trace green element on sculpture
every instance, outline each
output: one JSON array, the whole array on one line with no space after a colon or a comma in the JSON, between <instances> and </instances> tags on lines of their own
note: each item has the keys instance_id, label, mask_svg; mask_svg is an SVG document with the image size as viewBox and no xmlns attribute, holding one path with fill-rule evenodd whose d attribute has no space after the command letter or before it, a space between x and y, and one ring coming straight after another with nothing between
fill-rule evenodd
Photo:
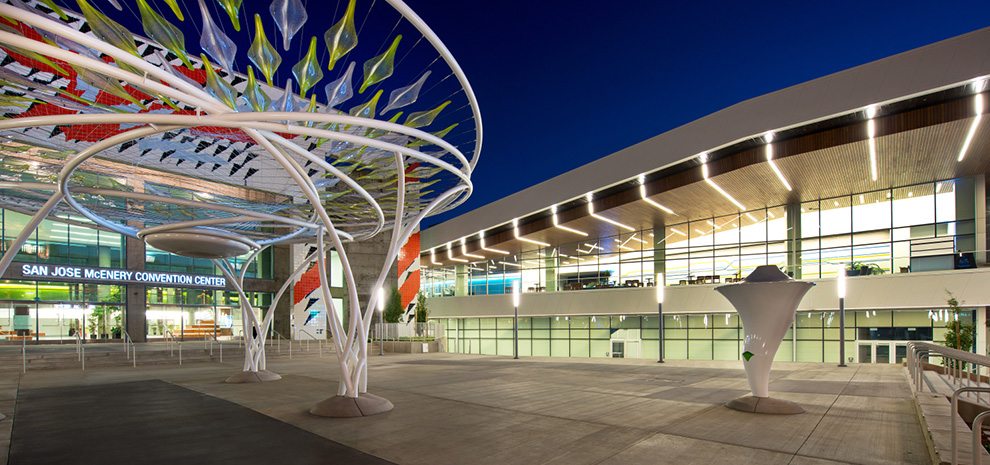
<instances>
[{"instance_id":1,"label":"green element on sculpture","mask_svg":"<svg viewBox=\"0 0 990 465\"><path fill-rule=\"evenodd\" d=\"M347 8L342 18L325 33L324 38L329 51L329 58L328 69L333 70L336 62L350 51L355 48L358 42L354 19L354 15L356 0L350 0Z\"/></svg>"},{"instance_id":2,"label":"green element on sculpture","mask_svg":"<svg viewBox=\"0 0 990 465\"><path fill-rule=\"evenodd\" d=\"M436 107L430 110L419 112L411 113L403 124L408 127L417 128L424 127L430 125L443 109L451 103L451 101L447 100Z\"/></svg>"},{"instance_id":3,"label":"green element on sculpture","mask_svg":"<svg viewBox=\"0 0 990 465\"><path fill-rule=\"evenodd\" d=\"M251 46L248 51L248 57L259 69L265 77L268 85L272 85L272 78L275 72L278 68L282 60L276 49L272 45L267 38L259 15L255 14L255 36Z\"/></svg>"},{"instance_id":4,"label":"green element on sculpture","mask_svg":"<svg viewBox=\"0 0 990 465\"><path fill-rule=\"evenodd\" d=\"M201 54L200 57L203 63L203 66L206 71L206 83L209 93L224 103L224 104L232 109L236 109L236 105L237 91L228 83L217 75L213 67L208 58L205 54Z\"/></svg>"},{"instance_id":5,"label":"green element on sculpture","mask_svg":"<svg viewBox=\"0 0 990 465\"><path fill-rule=\"evenodd\" d=\"M398 35L393 41L388 50L381 54L368 60L364 64L364 80L358 92L363 93L367 87L382 81L392 75L394 68L394 58L399 43L403 35Z\"/></svg>"},{"instance_id":6,"label":"green element on sculpture","mask_svg":"<svg viewBox=\"0 0 990 465\"><path fill-rule=\"evenodd\" d=\"M261 88L256 79L252 66L248 66L248 80L243 95L254 111L259 112L267 111L271 102L270 98Z\"/></svg>"},{"instance_id":7,"label":"green element on sculpture","mask_svg":"<svg viewBox=\"0 0 990 465\"><path fill-rule=\"evenodd\" d=\"M182 12L179 6L175 0L164 0L167 5L169 6L173 13L179 21L184 21L184 17Z\"/></svg>"},{"instance_id":8,"label":"green element on sculpture","mask_svg":"<svg viewBox=\"0 0 990 465\"><path fill-rule=\"evenodd\" d=\"M140 57L133 35L128 29L104 15L90 4L87 0L77 0L80 11L84 16L88 25L94 34L100 39L135 56ZM125 66L118 62L118 66L132 71L136 71L134 68Z\"/></svg>"},{"instance_id":9,"label":"green element on sculpture","mask_svg":"<svg viewBox=\"0 0 990 465\"><path fill-rule=\"evenodd\" d=\"M308 91L312 87L323 78L323 72L318 62L316 49L317 43L317 39L314 35L311 39L307 53L292 69L293 74L300 87L300 96L304 99Z\"/></svg>"},{"instance_id":10,"label":"green element on sculpture","mask_svg":"<svg viewBox=\"0 0 990 465\"><path fill-rule=\"evenodd\" d=\"M742 355L745 360L745 361L749 361L753 356L754 355L753 353L749 351L746 351L742 353Z\"/></svg>"},{"instance_id":11,"label":"green element on sculpture","mask_svg":"<svg viewBox=\"0 0 990 465\"><path fill-rule=\"evenodd\" d=\"M102 91L145 109L145 106L137 99L127 92L118 80L106 76L102 74L90 71L82 66L75 66L78 78L84 82Z\"/></svg>"},{"instance_id":12,"label":"green element on sculpture","mask_svg":"<svg viewBox=\"0 0 990 465\"><path fill-rule=\"evenodd\" d=\"M432 135L442 139L448 134L455 128L459 125L459 123L455 123L439 131L432 133ZM426 140L416 139L405 146L412 148L417 148L429 144Z\"/></svg>"},{"instance_id":13,"label":"green element on sculpture","mask_svg":"<svg viewBox=\"0 0 990 465\"><path fill-rule=\"evenodd\" d=\"M378 101L383 93L383 90L378 90L371 99L367 102L351 109L349 113L352 116L367 118L373 118L375 114Z\"/></svg>"},{"instance_id":14,"label":"green element on sculpture","mask_svg":"<svg viewBox=\"0 0 990 465\"><path fill-rule=\"evenodd\" d=\"M146 0L138 0L138 5L141 15L143 28L148 37L160 44L177 56L187 68L193 69L194 67L187 57L185 49L183 33L177 28L166 20L149 6Z\"/></svg>"},{"instance_id":15,"label":"green element on sculpture","mask_svg":"<svg viewBox=\"0 0 990 465\"><path fill-rule=\"evenodd\" d=\"M235 31L240 31L239 13L239 9L243 1L244 0L218 0L221 6L228 15L234 27Z\"/></svg>"},{"instance_id":16,"label":"green element on sculpture","mask_svg":"<svg viewBox=\"0 0 990 465\"><path fill-rule=\"evenodd\" d=\"M6 48L16 53L46 65L59 74L67 77L70 75L68 71L53 61L38 53L18 47L7 45ZM22 34L19 30L5 23L0 22L0 30L13 34L18 35ZM28 87L33 87L29 80ZM21 84L16 84L20 87L24 86Z\"/></svg>"},{"instance_id":17,"label":"green element on sculpture","mask_svg":"<svg viewBox=\"0 0 990 465\"><path fill-rule=\"evenodd\" d=\"M69 18L61 8L52 0L40 0L43 4L50 8L54 12L63 20L68 20Z\"/></svg>"}]
</instances>

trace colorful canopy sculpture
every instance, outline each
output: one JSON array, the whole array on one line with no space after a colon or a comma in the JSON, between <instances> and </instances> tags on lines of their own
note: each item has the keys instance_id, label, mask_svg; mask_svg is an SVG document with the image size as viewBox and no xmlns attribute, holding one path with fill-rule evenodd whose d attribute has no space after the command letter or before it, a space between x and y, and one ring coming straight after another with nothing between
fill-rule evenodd
<instances>
[{"instance_id":1,"label":"colorful canopy sculpture","mask_svg":"<svg viewBox=\"0 0 990 465\"><path fill-rule=\"evenodd\" d=\"M346 261L345 241L362 240L391 229L390 264L400 245L424 217L454 208L471 195L471 173L478 160L482 141L481 117L471 87L453 57L429 27L401 0L328 2L211 0L180 2L173 0L100 1L8 0L0 6L0 206L33 215L24 238L47 216L69 221L80 218L178 254L214 258L235 283L237 272L225 259L258 252L264 246L290 241L316 241L342 253L350 300L350 322L333 321L331 329L346 376L339 394L354 398L366 387L366 337L377 293L360 309L355 284ZM262 343L245 361L245 371L263 370L263 336L271 318L258 322L250 312ZM21 243L15 243L0 263L0 273L8 267Z\"/></svg>"}]
</instances>

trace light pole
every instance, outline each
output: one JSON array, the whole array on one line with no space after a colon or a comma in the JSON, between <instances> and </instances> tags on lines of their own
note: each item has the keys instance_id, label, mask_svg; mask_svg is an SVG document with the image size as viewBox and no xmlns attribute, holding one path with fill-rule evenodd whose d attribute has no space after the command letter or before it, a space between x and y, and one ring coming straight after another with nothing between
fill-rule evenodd
<instances>
[{"instance_id":1,"label":"light pole","mask_svg":"<svg viewBox=\"0 0 990 465\"><path fill-rule=\"evenodd\" d=\"M380 317L379 332L380 356L384 356L384 342L383 338L384 324L383 319L384 305L384 290L381 286L378 290L378 294L377 309Z\"/></svg>"},{"instance_id":2,"label":"light pole","mask_svg":"<svg viewBox=\"0 0 990 465\"><path fill-rule=\"evenodd\" d=\"M665 288L664 273L657 273L655 278L656 288L656 298L658 306L658 363L664 363L664 332L663 309L663 303L665 295Z\"/></svg>"},{"instance_id":3,"label":"light pole","mask_svg":"<svg viewBox=\"0 0 990 465\"><path fill-rule=\"evenodd\" d=\"M518 359L518 309L520 302L520 292L519 281L513 281L512 290L512 301L514 309L513 332L513 348L514 359Z\"/></svg>"},{"instance_id":4,"label":"light pole","mask_svg":"<svg viewBox=\"0 0 990 465\"><path fill-rule=\"evenodd\" d=\"M840 327L839 344L839 367L846 367L845 360L845 307L846 285L846 269L844 264L842 264L838 273L837 282L837 294L839 302L839 323Z\"/></svg>"}]
</instances>

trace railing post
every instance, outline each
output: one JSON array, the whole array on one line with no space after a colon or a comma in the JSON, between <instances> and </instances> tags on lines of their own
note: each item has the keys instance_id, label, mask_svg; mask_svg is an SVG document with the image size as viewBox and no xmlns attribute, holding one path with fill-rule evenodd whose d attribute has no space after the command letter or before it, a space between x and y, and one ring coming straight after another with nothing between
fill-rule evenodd
<instances>
[{"instance_id":1,"label":"railing post","mask_svg":"<svg viewBox=\"0 0 990 465\"><path fill-rule=\"evenodd\" d=\"M81 357L82 367L82 371L85 371L85 345L81 350Z\"/></svg>"},{"instance_id":2,"label":"railing post","mask_svg":"<svg viewBox=\"0 0 990 465\"><path fill-rule=\"evenodd\" d=\"M26 374L26 343L24 339L22 339L22 372Z\"/></svg>"},{"instance_id":3,"label":"railing post","mask_svg":"<svg viewBox=\"0 0 990 465\"><path fill-rule=\"evenodd\" d=\"M219 349L219 361L222 365L223 361L222 344L223 343L218 341Z\"/></svg>"},{"instance_id":4,"label":"railing post","mask_svg":"<svg viewBox=\"0 0 990 465\"><path fill-rule=\"evenodd\" d=\"M178 341L179 353L179 366L183 365L182 364L182 340Z\"/></svg>"},{"instance_id":5,"label":"railing post","mask_svg":"<svg viewBox=\"0 0 990 465\"><path fill-rule=\"evenodd\" d=\"M981 452L983 451L982 438L982 426L987 417L990 417L990 411L985 411L976 416L973 421L971 450L972 458L972 465L982 465L982 456Z\"/></svg>"}]
</instances>

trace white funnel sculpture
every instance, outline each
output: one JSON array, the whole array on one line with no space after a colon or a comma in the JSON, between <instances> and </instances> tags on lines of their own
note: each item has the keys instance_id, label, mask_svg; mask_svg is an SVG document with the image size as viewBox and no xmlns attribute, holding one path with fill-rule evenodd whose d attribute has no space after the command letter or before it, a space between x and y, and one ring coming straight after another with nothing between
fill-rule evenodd
<instances>
[{"instance_id":1,"label":"white funnel sculpture","mask_svg":"<svg viewBox=\"0 0 990 465\"><path fill-rule=\"evenodd\" d=\"M801 300L815 283L796 281L790 278L773 265L758 266L742 283L721 286L714 288L730 301L742 320L745 333L743 353L744 366L752 394L729 402L726 406L738 410L760 413L791 414L803 413L805 409L789 401L769 398L769 376L775 355L783 338L795 319L795 312Z\"/></svg>"}]
</instances>

